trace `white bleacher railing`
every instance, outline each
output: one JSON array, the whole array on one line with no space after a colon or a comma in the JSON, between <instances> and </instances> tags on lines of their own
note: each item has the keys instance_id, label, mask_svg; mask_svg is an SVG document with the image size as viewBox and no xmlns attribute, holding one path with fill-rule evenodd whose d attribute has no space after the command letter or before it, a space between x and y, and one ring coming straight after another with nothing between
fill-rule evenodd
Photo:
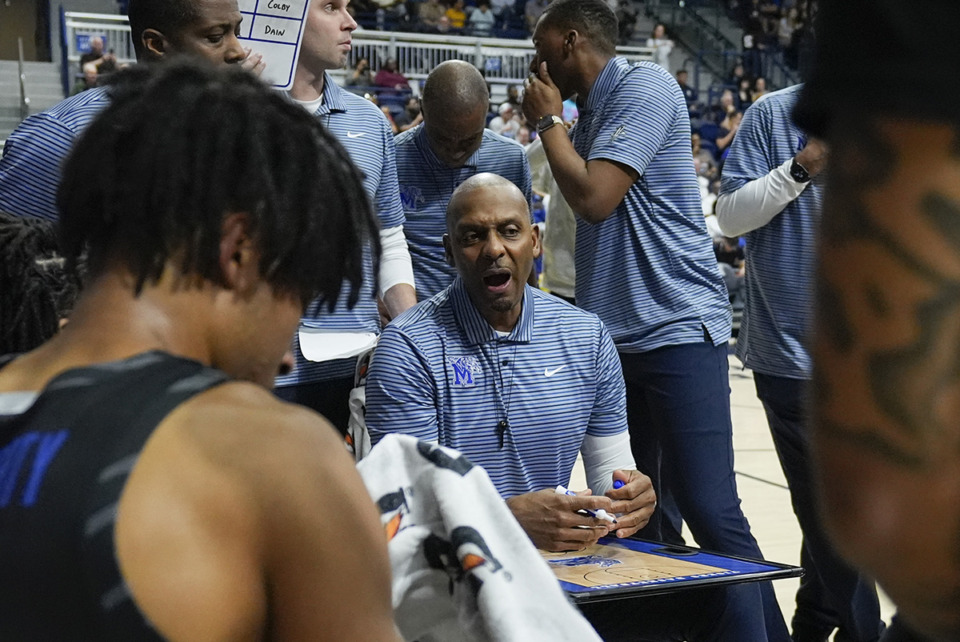
<instances>
[{"instance_id":1,"label":"white bleacher railing","mask_svg":"<svg viewBox=\"0 0 960 642\"><path fill-rule=\"evenodd\" d=\"M482 70L490 84L503 86L521 83L528 73L528 67L534 53L532 41L366 30L354 31L348 66L352 66L360 57L366 57L375 70L389 57L397 58L399 69L414 85L425 79L431 70L444 60L459 59L469 61ZM70 12L63 12L63 33L66 46L64 63L76 71L81 53L81 46L89 37L98 36L104 38L104 50L113 49L119 63L133 63L135 57L126 16ZM652 60L652 49L641 47L620 47L617 52L631 60ZM340 70L332 74L338 81L342 80L345 71Z\"/></svg>"}]
</instances>

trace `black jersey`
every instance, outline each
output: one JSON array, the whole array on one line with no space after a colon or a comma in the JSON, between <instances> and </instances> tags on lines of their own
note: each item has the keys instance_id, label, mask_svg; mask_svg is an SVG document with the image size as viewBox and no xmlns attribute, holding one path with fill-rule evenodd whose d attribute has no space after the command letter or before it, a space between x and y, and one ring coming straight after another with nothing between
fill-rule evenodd
<instances>
[{"instance_id":1,"label":"black jersey","mask_svg":"<svg viewBox=\"0 0 960 642\"><path fill-rule=\"evenodd\" d=\"M158 639L133 602L121 576L114 554L113 527L120 494L143 446L158 424L176 407L197 394L227 380L227 375L196 362L159 352L149 352L125 360L67 371L54 378L25 411L4 414L0 405L0 640L27 640Z\"/></svg>"}]
</instances>

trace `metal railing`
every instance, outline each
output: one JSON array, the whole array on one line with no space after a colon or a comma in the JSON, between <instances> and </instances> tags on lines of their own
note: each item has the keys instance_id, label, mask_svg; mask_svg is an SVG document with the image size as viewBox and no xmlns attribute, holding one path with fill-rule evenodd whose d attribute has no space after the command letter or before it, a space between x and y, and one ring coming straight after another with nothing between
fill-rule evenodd
<instances>
[{"instance_id":1,"label":"metal railing","mask_svg":"<svg viewBox=\"0 0 960 642\"><path fill-rule=\"evenodd\" d=\"M448 36L402 32L359 30L353 33L348 66L352 66L361 57L367 58L373 68L378 68L388 58L396 58L400 70L414 85L425 79L431 70L444 60L457 59L469 61L483 71L490 84L505 85L522 83L534 54L531 40L502 39L462 36ZM63 65L65 78L71 76L69 70L77 70L84 38L96 36L104 38L104 50L114 50L118 63L130 63L135 61L127 16L70 12L62 12L62 32L64 43ZM631 60L652 60L652 49L644 47L620 47L617 52ZM337 70L331 74L340 81L345 75L345 70Z\"/></svg>"},{"instance_id":2,"label":"metal railing","mask_svg":"<svg viewBox=\"0 0 960 642\"><path fill-rule=\"evenodd\" d=\"M27 118L29 111L30 99L26 91L26 77L24 61L23 39L18 36L18 79L20 99L19 102L19 117L21 121Z\"/></svg>"},{"instance_id":3,"label":"metal railing","mask_svg":"<svg viewBox=\"0 0 960 642\"><path fill-rule=\"evenodd\" d=\"M361 58L366 58L374 68L379 67L388 58L396 58L400 71L412 82L425 80L430 71L443 61L454 59L466 60L483 71L488 83L502 85L521 84L529 73L529 66L535 53L531 40L523 40L460 36L447 36L428 34L413 34L405 32L370 31L354 31L348 64L351 68ZM618 47L618 53L631 60L652 60L653 49L645 47Z\"/></svg>"}]
</instances>

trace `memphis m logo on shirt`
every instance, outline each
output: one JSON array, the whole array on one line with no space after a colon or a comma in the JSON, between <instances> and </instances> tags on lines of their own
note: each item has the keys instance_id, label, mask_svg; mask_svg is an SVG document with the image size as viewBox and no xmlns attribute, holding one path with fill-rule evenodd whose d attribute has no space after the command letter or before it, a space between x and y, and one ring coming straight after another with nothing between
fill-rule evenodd
<instances>
[{"instance_id":1,"label":"memphis m logo on shirt","mask_svg":"<svg viewBox=\"0 0 960 642\"><path fill-rule=\"evenodd\" d=\"M474 375L482 372L479 360L475 357L471 356L464 356L449 360L449 363L454 377L453 386L465 387L475 387Z\"/></svg>"}]
</instances>

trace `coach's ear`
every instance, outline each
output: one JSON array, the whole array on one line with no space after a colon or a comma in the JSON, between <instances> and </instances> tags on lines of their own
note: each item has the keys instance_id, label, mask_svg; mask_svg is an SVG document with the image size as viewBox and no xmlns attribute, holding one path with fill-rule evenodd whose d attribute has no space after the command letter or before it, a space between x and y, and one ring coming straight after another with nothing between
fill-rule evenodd
<instances>
[{"instance_id":1,"label":"coach's ear","mask_svg":"<svg viewBox=\"0 0 960 642\"><path fill-rule=\"evenodd\" d=\"M155 29L150 28L144 30L140 35L143 53L144 57L149 61L157 61L163 58L167 54L170 47L168 39L160 32Z\"/></svg>"},{"instance_id":2,"label":"coach's ear","mask_svg":"<svg viewBox=\"0 0 960 642\"><path fill-rule=\"evenodd\" d=\"M446 263L451 267L455 268L456 267L453 256L451 242L450 238L448 234L444 234L442 238L443 245L444 249L444 254Z\"/></svg>"},{"instance_id":3,"label":"coach's ear","mask_svg":"<svg viewBox=\"0 0 960 642\"><path fill-rule=\"evenodd\" d=\"M249 233L250 226L249 217L246 213L230 213L225 216L222 223L219 259L219 265L222 278L222 285L228 289L243 292L257 285L260 279L259 264L260 255Z\"/></svg>"}]
</instances>

